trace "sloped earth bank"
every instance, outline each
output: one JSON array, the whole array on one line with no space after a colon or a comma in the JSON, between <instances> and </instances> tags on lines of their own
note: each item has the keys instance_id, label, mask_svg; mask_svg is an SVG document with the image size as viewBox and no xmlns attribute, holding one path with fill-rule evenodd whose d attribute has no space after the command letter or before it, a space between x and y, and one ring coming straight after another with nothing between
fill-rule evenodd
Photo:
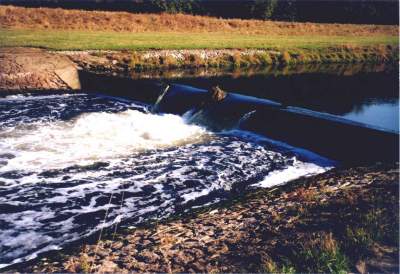
<instances>
[{"instance_id":1,"label":"sloped earth bank","mask_svg":"<svg viewBox=\"0 0 400 274\"><path fill-rule=\"evenodd\" d=\"M67 56L81 67L90 72L112 74L126 74L135 76L135 73L147 73L153 71L167 71L179 68L184 69L193 69L206 68L210 70L220 69L231 70L246 69L254 67L262 68L274 66L279 67L291 65L308 64L349 64L359 63L370 64L395 63L398 59L398 48L389 45L356 46L346 45L341 46L329 47L322 49L300 49L302 48L284 49L190 49L168 50L154 50L132 51L128 50L118 51L91 50L83 51L61 51L57 53Z\"/></svg>"},{"instance_id":2,"label":"sloped earth bank","mask_svg":"<svg viewBox=\"0 0 400 274\"><path fill-rule=\"evenodd\" d=\"M80 85L77 67L68 57L61 55L47 52L43 50L31 48L0 48L0 90L16 90L21 91L33 89L46 90L50 89L69 90L80 89Z\"/></svg>"},{"instance_id":3,"label":"sloped earth bank","mask_svg":"<svg viewBox=\"0 0 400 274\"><path fill-rule=\"evenodd\" d=\"M82 88L79 76L79 69L91 72L112 75L121 75L136 78L147 78L155 72L167 75L177 69L203 69L205 75L213 74L214 70L223 71L257 68L279 68L303 64L344 64L348 63L375 64L395 63L398 58L398 47L380 45L361 47L348 46L328 48L321 50L294 49L288 50L221 49L217 50L210 49L194 50L159 50L137 51L74 51L52 52L46 50L33 48L0 48L0 92L15 91L44 90L74 90Z\"/></svg>"},{"instance_id":4,"label":"sloped earth bank","mask_svg":"<svg viewBox=\"0 0 400 274\"><path fill-rule=\"evenodd\" d=\"M329 272L346 271L392 273L399 273L398 256L398 189L399 172L397 166L376 165L371 167L340 169L335 169L314 177L298 179L284 186L267 189L253 190L233 201L174 218L161 223L154 223L144 227L126 229L115 236L111 233L96 245L85 245L64 254L60 253L22 267L21 271L46 272L126 272L130 271L149 272Z\"/></svg>"}]
</instances>

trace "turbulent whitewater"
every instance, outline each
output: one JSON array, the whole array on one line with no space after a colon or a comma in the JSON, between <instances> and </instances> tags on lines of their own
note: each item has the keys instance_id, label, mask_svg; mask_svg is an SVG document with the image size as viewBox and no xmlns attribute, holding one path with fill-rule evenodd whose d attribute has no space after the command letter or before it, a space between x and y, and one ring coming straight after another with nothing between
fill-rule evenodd
<instances>
[{"instance_id":1,"label":"turbulent whitewater","mask_svg":"<svg viewBox=\"0 0 400 274\"><path fill-rule=\"evenodd\" d=\"M0 267L33 258L41 252L61 248L69 242L81 239L94 233L103 227L111 227L119 223L133 225L155 218L165 218L171 214L225 199L234 192L250 186L270 186L283 183L286 179L323 172L329 165L317 161L309 162L300 158L290 150L271 141L238 131L214 133L200 126L188 124L184 118L171 114L159 115L148 113L146 105L118 101L95 95L78 94L74 95L30 96L10 96L0 100Z\"/></svg>"}]
</instances>

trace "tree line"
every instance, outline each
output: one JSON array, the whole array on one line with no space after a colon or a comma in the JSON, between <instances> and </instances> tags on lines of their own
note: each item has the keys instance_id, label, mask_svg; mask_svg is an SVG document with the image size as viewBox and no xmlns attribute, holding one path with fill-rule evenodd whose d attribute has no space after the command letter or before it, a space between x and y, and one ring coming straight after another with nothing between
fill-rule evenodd
<instances>
[{"instance_id":1,"label":"tree line","mask_svg":"<svg viewBox=\"0 0 400 274\"><path fill-rule=\"evenodd\" d=\"M183 13L214 16L225 18L234 18L251 19L319 22L356 23L391 24L398 24L399 13L398 0L0 0L0 4L9 4L30 7L57 7L75 9L126 11L130 12L151 13L167 12L168 13Z\"/></svg>"}]
</instances>

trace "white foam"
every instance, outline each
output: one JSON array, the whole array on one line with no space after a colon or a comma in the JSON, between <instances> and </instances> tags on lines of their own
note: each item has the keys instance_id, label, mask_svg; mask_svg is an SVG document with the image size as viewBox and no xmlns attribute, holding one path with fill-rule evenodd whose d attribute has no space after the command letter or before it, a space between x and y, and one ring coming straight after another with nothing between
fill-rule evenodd
<instances>
[{"instance_id":1,"label":"white foam","mask_svg":"<svg viewBox=\"0 0 400 274\"><path fill-rule=\"evenodd\" d=\"M272 139L249 131L241 130L232 130L225 132L228 134L232 134L248 140L252 140L256 142L267 143L273 145L277 149L284 151L289 151L297 155L297 159L303 160L307 162L312 162L316 163L320 166L326 167L330 168L335 166L338 164L336 161L329 159L309 150L303 148L297 147L292 146L284 142Z\"/></svg>"},{"instance_id":2,"label":"white foam","mask_svg":"<svg viewBox=\"0 0 400 274\"><path fill-rule=\"evenodd\" d=\"M128 110L118 113L108 113L104 112L84 114L71 121L42 122L1 130L0 135L3 151L9 151L17 157L9 160L6 166L1 167L0 171L11 170L29 170L61 168L73 165L85 165L104 160L108 160L118 157L127 156L136 151L161 148L199 141L207 134L206 130L198 126L186 124L181 117L169 114L163 115L146 114L136 110Z\"/></svg>"},{"instance_id":3,"label":"white foam","mask_svg":"<svg viewBox=\"0 0 400 274\"><path fill-rule=\"evenodd\" d=\"M294 162L293 165L288 166L282 170L276 170L269 173L262 181L252 185L253 186L267 188L284 184L292 180L302 177L306 177L322 173L332 168L333 167L324 167L317 165L313 163L304 162L300 161L293 157Z\"/></svg>"},{"instance_id":4,"label":"white foam","mask_svg":"<svg viewBox=\"0 0 400 274\"><path fill-rule=\"evenodd\" d=\"M59 94L41 95L37 95L33 96L29 93L26 94L20 94L10 95L0 98L0 102L3 101L18 101L35 100L52 99L68 97L73 96L79 96L86 95L82 93L66 94Z\"/></svg>"},{"instance_id":5,"label":"white foam","mask_svg":"<svg viewBox=\"0 0 400 274\"><path fill-rule=\"evenodd\" d=\"M181 195L181 198L185 199L183 203L187 203L188 201L195 200L197 198L208 195L213 189L209 188L207 188L197 192L191 192Z\"/></svg>"},{"instance_id":6,"label":"white foam","mask_svg":"<svg viewBox=\"0 0 400 274\"><path fill-rule=\"evenodd\" d=\"M173 115L156 115L122 108L120 103L102 107L102 102L83 97L76 100L54 100L50 113L38 118L25 113L26 109L36 108L40 101L23 101L16 114L10 113L0 129L0 159L1 163L0 171L15 171L0 177L2 182L0 190L7 190L0 198L0 203L10 206L10 212L0 213L0 219L5 222L7 229L0 230L0 247L8 247L10 251L0 251L0 267L28 260L45 251L59 248L68 243L91 235L103 227L108 227L126 220L133 225L152 218L164 218L175 212L176 208L207 205L222 199L219 193L231 190L235 184L249 185L266 176L260 184L264 186L276 185L301 176L323 172L324 168L318 166L321 161L318 157L309 157L318 164L311 164L298 157L292 160L293 152L288 155L280 150L292 152L294 149L250 133L240 131L223 134L211 134L199 126L191 125L183 118ZM62 111L73 107L87 112L68 121L62 121L57 117L73 117ZM100 161L106 164L92 169L72 166L95 163ZM25 115L27 119L12 120ZM109 216L103 215L106 210ZM26 237L33 238L29 242ZM100 112L106 110L113 112Z\"/></svg>"}]
</instances>

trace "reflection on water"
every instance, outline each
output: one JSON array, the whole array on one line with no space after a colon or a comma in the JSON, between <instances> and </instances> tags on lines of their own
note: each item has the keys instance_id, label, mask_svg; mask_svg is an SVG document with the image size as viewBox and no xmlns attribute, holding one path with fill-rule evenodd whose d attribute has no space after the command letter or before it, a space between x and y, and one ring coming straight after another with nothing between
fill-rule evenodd
<instances>
[{"instance_id":1,"label":"reflection on water","mask_svg":"<svg viewBox=\"0 0 400 274\"><path fill-rule=\"evenodd\" d=\"M394 67L383 64L361 63L355 64L311 64L293 65L281 67L277 66L261 67L252 66L247 68L233 69L235 70L216 68L207 68L203 67L197 68L160 70L153 70L137 72L130 72L129 77L133 79L171 79L197 77L204 77L229 76L233 78L254 76L259 75L272 75L276 76L281 75L287 76L291 75L307 73L319 73L339 75L354 75L359 73L372 72L383 72L392 70Z\"/></svg>"},{"instance_id":2,"label":"reflection on water","mask_svg":"<svg viewBox=\"0 0 400 274\"><path fill-rule=\"evenodd\" d=\"M398 130L398 69L394 65L382 64L310 64L284 67L251 68L233 71L222 71L217 69L207 68L192 70L176 70L143 72L139 74L133 74L128 77L107 77L90 74L84 75L82 85L90 90L110 92L115 95L127 96L134 99L153 103L158 96L153 94L155 82L161 80L167 82L184 84L207 89L215 85L219 85L225 90L277 101L287 105L302 107L345 117L349 119L392 130Z\"/></svg>"},{"instance_id":3,"label":"reflection on water","mask_svg":"<svg viewBox=\"0 0 400 274\"><path fill-rule=\"evenodd\" d=\"M399 99L392 99L394 100L380 101L375 101L365 104L342 116L347 119L359 122L367 123L375 126L393 130L399 132Z\"/></svg>"},{"instance_id":4,"label":"reflection on water","mask_svg":"<svg viewBox=\"0 0 400 274\"><path fill-rule=\"evenodd\" d=\"M399 103L398 92L399 88L398 71L391 67L383 66L342 65L321 67L315 66L297 67L290 71L280 70L246 74L228 74L216 76L201 77L197 76L168 78L167 81L205 88L209 88L214 85L219 85L225 90L262 98L272 99L287 105L296 106L337 115L356 121L383 128L398 131L399 129Z\"/></svg>"}]
</instances>

